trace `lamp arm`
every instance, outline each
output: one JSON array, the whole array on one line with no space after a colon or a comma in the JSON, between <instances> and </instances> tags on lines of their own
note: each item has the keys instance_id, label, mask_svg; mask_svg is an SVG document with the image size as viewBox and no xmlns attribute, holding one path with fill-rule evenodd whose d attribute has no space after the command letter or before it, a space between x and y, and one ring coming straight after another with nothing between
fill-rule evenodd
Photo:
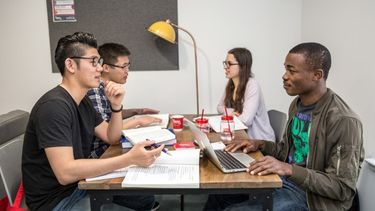
<instances>
[{"instance_id":1,"label":"lamp arm","mask_svg":"<svg viewBox=\"0 0 375 211\"><path fill-rule=\"evenodd\" d=\"M199 116L199 96L198 75L198 70L197 53L197 48L195 39L191 33L185 29L178 26L179 25L173 24L173 23L169 21L170 24L174 27L183 31L188 34L191 38L193 42L194 52L195 70L195 74L196 92L196 106L197 116ZM168 23L168 20L167 21Z\"/></svg>"}]
</instances>

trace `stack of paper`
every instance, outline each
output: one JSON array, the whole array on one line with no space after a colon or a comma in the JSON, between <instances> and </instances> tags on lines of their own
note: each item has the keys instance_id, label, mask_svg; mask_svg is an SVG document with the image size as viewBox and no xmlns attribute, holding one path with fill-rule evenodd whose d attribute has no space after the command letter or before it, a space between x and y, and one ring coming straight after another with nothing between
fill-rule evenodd
<instances>
[{"instance_id":1,"label":"stack of paper","mask_svg":"<svg viewBox=\"0 0 375 211\"><path fill-rule=\"evenodd\" d=\"M163 152L161 155L151 167L133 167L129 168L128 172L125 178L122 183L122 187L133 187L156 188L199 188L199 159L200 149L195 149L193 150L186 150L168 151L173 155L171 156L167 155Z\"/></svg>"},{"instance_id":2,"label":"stack of paper","mask_svg":"<svg viewBox=\"0 0 375 211\"><path fill-rule=\"evenodd\" d=\"M219 115L217 116L209 116L209 122L210 126L215 132L219 133L220 131L221 116ZM235 131L236 130L241 130L248 129L238 117L234 116Z\"/></svg>"},{"instance_id":3,"label":"stack of paper","mask_svg":"<svg viewBox=\"0 0 375 211\"><path fill-rule=\"evenodd\" d=\"M121 177L125 177L128 169L130 167L128 167L124 168L118 169L112 172L102 175L94 177L86 178L86 181L94 181L108 179L116 178Z\"/></svg>"}]
</instances>

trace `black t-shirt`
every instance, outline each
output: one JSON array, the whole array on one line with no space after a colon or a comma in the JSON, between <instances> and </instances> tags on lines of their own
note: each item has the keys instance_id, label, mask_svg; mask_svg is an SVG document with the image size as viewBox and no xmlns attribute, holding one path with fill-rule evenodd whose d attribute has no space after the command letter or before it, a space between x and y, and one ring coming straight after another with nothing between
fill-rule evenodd
<instances>
[{"instance_id":1,"label":"black t-shirt","mask_svg":"<svg viewBox=\"0 0 375 211\"><path fill-rule=\"evenodd\" d=\"M96 112L90 100L85 96L78 106L69 93L61 86L57 86L41 97L32 109L25 134L22 159L22 174L27 205L32 210L51 210L64 198L70 195L77 186L77 182L67 185L61 185L58 181L47 159L44 149L49 147L72 146L75 159L87 158L90 153L90 149L94 136L94 129L103 121L99 113Z\"/></svg>"}]
</instances>

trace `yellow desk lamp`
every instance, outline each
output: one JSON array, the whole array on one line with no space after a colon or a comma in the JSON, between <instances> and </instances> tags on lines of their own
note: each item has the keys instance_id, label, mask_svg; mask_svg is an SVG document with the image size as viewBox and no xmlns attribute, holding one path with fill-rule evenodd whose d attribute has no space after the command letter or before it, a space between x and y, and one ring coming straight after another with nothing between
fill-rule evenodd
<instances>
[{"instance_id":1,"label":"yellow desk lamp","mask_svg":"<svg viewBox=\"0 0 375 211\"><path fill-rule=\"evenodd\" d=\"M174 24L169 20L165 20L167 21L158 21L152 24L148 29L148 31L154 34L159 37L160 37L169 42L173 44L176 44L175 38L176 38L174 27L183 31L187 33L191 38L193 42L194 51L195 67L195 73L196 93L196 107L197 115L199 115L199 96L198 79L198 75L197 54L197 49L195 40L193 36L190 32L185 29L178 26L178 25Z\"/></svg>"}]
</instances>

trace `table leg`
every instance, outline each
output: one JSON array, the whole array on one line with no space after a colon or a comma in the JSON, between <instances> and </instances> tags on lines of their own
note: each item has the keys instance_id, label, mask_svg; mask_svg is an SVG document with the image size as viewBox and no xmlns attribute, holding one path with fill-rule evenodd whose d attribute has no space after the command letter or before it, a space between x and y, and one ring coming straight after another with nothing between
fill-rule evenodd
<instances>
[{"instance_id":1,"label":"table leg","mask_svg":"<svg viewBox=\"0 0 375 211\"><path fill-rule=\"evenodd\" d=\"M272 211L273 209L273 189L258 189L260 190L253 191L249 196L250 204L258 204L259 206L259 202L261 204L263 208L262 210L265 211Z\"/></svg>"},{"instance_id":2,"label":"table leg","mask_svg":"<svg viewBox=\"0 0 375 211\"><path fill-rule=\"evenodd\" d=\"M90 200L90 205L91 211L100 211L103 204L112 203L112 195L104 193L89 192Z\"/></svg>"},{"instance_id":3,"label":"table leg","mask_svg":"<svg viewBox=\"0 0 375 211\"><path fill-rule=\"evenodd\" d=\"M180 196L180 210L183 211L184 211L184 196L182 193Z\"/></svg>"},{"instance_id":4,"label":"table leg","mask_svg":"<svg viewBox=\"0 0 375 211\"><path fill-rule=\"evenodd\" d=\"M272 196L273 191L271 191L267 192L264 196L263 201L263 211L272 211L273 209L273 194Z\"/></svg>"}]
</instances>

